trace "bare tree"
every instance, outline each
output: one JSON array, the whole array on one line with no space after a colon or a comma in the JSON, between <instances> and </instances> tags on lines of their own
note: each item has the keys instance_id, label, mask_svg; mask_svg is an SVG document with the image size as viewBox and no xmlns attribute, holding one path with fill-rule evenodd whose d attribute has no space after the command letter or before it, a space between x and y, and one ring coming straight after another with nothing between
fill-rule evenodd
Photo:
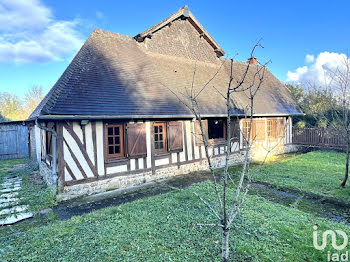
<instances>
[{"instance_id":1,"label":"bare tree","mask_svg":"<svg viewBox=\"0 0 350 262\"><path fill-rule=\"evenodd\" d=\"M341 184L342 187L345 187L348 179L349 173L350 144L350 60L347 55L344 55L341 60L341 64L334 70L329 68L325 68L326 87L330 89L333 93L337 102L337 103L333 105L332 116L332 121L329 125L339 130L345 141L346 160L345 165L345 173L344 178Z\"/></svg>"},{"instance_id":2,"label":"bare tree","mask_svg":"<svg viewBox=\"0 0 350 262\"><path fill-rule=\"evenodd\" d=\"M211 175L212 175L213 187L216 196L216 200L213 204L195 192L194 193L216 218L215 222L208 224L198 224L202 226L211 226L220 228L222 237L222 261L229 261L229 237L233 222L239 212L244 204L249 187L250 176L249 173L250 156L251 146L255 138L252 134L252 130L254 110L254 100L263 82L267 65L270 61L264 64L252 65L248 62L242 75L234 76L233 69L235 64L233 59L227 60L225 58L219 68L209 80L196 93L194 85L196 74L196 65L194 69L192 83L190 90L186 89L186 94L179 93L169 89L192 113L199 124L201 139L203 143L206 157ZM230 76L225 93L220 92L217 88L213 87L222 97L226 103L226 148L223 175L219 175L212 162L212 157L209 152L210 144L205 134L198 97L206 89L211 87L210 84L217 75L223 66L228 60L230 63ZM245 153L243 165L239 178L238 184L236 184L229 169L229 163L233 140L231 136L231 123L232 113L236 106L232 96L243 92L249 100L249 104L245 107L245 117L249 122L249 129L242 131L245 147ZM260 40L253 48L250 55L250 59L254 59L254 53L257 47L261 47ZM246 81L248 73L253 72L253 78L249 83ZM234 184L235 188L234 192L228 192L231 190L228 186L230 182Z\"/></svg>"},{"instance_id":3,"label":"bare tree","mask_svg":"<svg viewBox=\"0 0 350 262\"><path fill-rule=\"evenodd\" d=\"M42 100L44 96L42 87L38 86L32 86L28 91L25 96L24 103L24 109L25 109L28 116L31 114Z\"/></svg>"}]
</instances>

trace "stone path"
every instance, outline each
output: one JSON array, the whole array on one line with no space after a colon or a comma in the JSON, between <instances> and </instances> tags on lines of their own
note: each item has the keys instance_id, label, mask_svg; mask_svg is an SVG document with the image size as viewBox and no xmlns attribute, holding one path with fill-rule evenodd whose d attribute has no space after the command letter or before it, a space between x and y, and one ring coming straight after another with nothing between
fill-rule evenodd
<instances>
[{"instance_id":1,"label":"stone path","mask_svg":"<svg viewBox=\"0 0 350 262\"><path fill-rule=\"evenodd\" d=\"M1 185L0 186L0 226L9 225L13 224L26 219L33 217L33 212L27 212L29 205L18 205L21 199L19 196L19 192L21 188L21 184L22 180L21 178L17 176L15 177L5 176Z\"/></svg>"}]
</instances>

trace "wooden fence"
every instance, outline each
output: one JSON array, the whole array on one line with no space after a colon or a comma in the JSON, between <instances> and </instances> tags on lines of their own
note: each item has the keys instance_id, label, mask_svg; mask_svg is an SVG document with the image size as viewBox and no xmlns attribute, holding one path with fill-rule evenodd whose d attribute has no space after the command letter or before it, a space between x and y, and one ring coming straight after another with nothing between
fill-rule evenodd
<instances>
[{"instance_id":1,"label":"wooden fence","mask_svg":"<svg viewBox=\"0 0 350 262\"><path fill-rule=\"evenodd\" d=\"M29 153L28 148L28 130L27 126L20 123L14 122L7 123L0 123L0 160L12 159L17 158L27 158Z\"/></svg>"},{"instance_id":2,"label":"wooden fence","mask_svg":"<svg viewBox=\"0 0 350 262\"><path fill-rule=\"evenodd\" d=\"M299 128L293 127L293 135L292 140L294 144L313 146L328 147L341 148L345 147L346 143L344 138L340 130L331 128Z\"/></svg>"}]
</instances>

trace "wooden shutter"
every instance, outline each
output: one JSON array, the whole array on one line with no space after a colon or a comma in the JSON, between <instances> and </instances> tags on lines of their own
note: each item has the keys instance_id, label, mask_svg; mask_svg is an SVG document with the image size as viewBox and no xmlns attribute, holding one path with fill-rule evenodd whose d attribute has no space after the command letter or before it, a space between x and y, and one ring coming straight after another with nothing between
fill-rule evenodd
<instances>
[{"instance_id":1,"label":"wooden shutter","mask_svg":"<svg viewBox=\"0 0 350 262\"><path fill-rule=\"evenodd\" d=\"M196 120L195 123L195 143L197 146L202 145L203 145L203 140L200 127L200 124L198 120ZM201 119L204 133L204 135L208 141L208 121L206 120L202 120Z\"/></svg>"},{"instance_id":2,"label":"wooden shutter","mask_svg":"<svg viewBox=\"0 0 350 262\"><path fill-rule=\"evenodd\" d=\"M255 140L258 141L264 141L265 139L265 120L254 120L254 124Z\"/></svg>"},{"instance_id":3,"label":"wooden shutter","mask_svg":"<svg viewBox=\"0 0 350 262\"><path fill-rule=\"evenodd\" d=\"M277 137L284 137L285 133L285 128L284 119L277 119Z\"/></svg>"},{"instance_id":4,"label":"wooden shutter","mask_svg":"<svg viewBox=\"0 0 350 262\"><path fill-rule=\"evenodd\" d=\"M127 137L128 155L132 157L138 156L142 156L147 154L146 137L146 132L145 123L137 123L133 124L128 124L127 127Z\"/></svg>"},{"instance_id":5,"label":"wooden shutter","mask_svg":"<svg viewBox=\"0 0 350 262\"><path fill-rule=\"evenodd\" d=\"M239 119L235 118L236 119L231 119L230 126L231 124L230 128L231 138L232 140L236 140L236 141L240 139L240 132Z\"/></svg>"},{"instance_id":6,"label":"wooden shutter","mask_svg":"<svg viewBox=\"0 0 350 262\"><path fill-rule=\"evenodd\" d=\"M170 121L172 122L168 122L168 145L169 151L182 151L183 147L182 122L174 121Z\"/></svg>"}]
</instances>

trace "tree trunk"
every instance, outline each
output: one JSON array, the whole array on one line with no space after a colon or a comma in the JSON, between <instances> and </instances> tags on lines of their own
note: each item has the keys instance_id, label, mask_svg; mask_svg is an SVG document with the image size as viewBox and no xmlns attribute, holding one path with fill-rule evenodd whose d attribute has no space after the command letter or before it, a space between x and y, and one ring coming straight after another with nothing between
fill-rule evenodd
<instances>
[{"instance_id":1,"label":"tree trunk","mask_svg":"<svg viewBox=\"0 0 350 262\"><path fill-rule=\"evenodd\" d=\"M346 152L346 161L345 172L345 176L343 181L341 185L343 187L345 187L348 177L349 169L349 156L350 158L349 153L350 153L349 150L349 143L347 143Z\"/></svg>"},{"instance_id":2,"label":"tree trunk","mask_svg":"<svg viewBox=\"0 0 350 262\"><path fill-rule=\"evenodd\" d=\"M224 262L228 262L229 260L229 230L225 228L224 227L222 234L222 261Z\"/></svg>"}]
</instances>

